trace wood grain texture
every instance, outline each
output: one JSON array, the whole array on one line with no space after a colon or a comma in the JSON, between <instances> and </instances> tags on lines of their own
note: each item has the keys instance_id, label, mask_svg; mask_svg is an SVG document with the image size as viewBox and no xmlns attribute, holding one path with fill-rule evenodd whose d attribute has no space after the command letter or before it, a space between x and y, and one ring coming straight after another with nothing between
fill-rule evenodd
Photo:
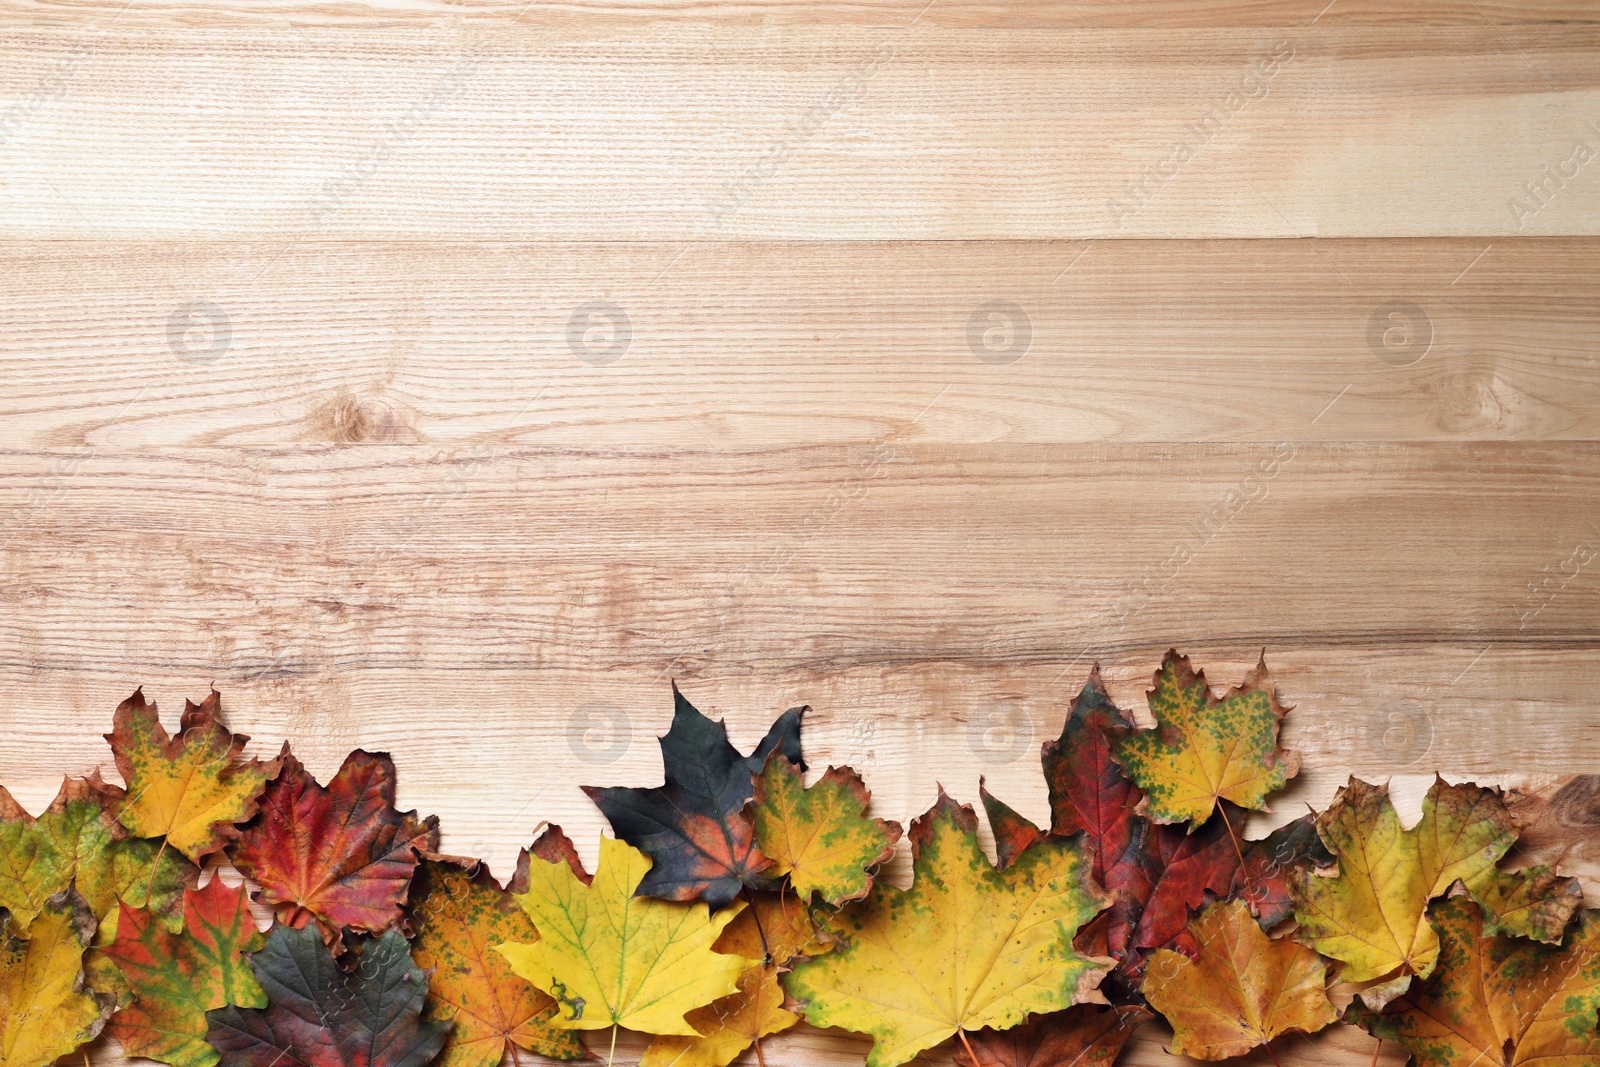
<instances>
[{"instance_id":1,"label":"wood grain texture","mask_svg":"<svg viewBox=\"0 0 1600 1067\"><path fill-rule=\"evenodd\" d=\"M14 448L389 443L746 448L831 441L1025 442L1266 440L1592 440L1600 435L1600 240L1417 240L865 244L280 244L120 245L15 242L0 244L0 444ZM1399 299L1423 310L1416 337L1392 352L1368 335L1375 316ZM226 321L225 348L213 353L217 324L190 308L203 301ZM627 341L613 361L610 314L625 316ZM616 311L581 311L601 299Z\"/></svg>"},{"instance_id":2,"label":"wood grain texture","mask_svg":"<svg viewBox=\"0 0 1600 1067\"><path fill-rule=\"evenodd\" d=\"M421 449L199 450L87 455L66 470L59 455L10 453L0 478L6 565L0 653L13 744L0 751L0 780L45 797L61 771L104 756L94 732L116 701L139 682L168 703L214 682L228 693L236 725L271 746L293 736L323 772L356 743L393 748L408 771L409 800L445 813L451 795L486 797L547 786L561 806L538 815L600 826L572 782L568 724L589 705L615 704L640 742L660 730L668 678L735 715L735 733L755 737L775 712L802 702L818 709L807 729L819 761L845 758L862 769L888 817L916 814L934 787L919 751L937 752L944 784L966 795L987 766L995 788L1039 801L1043 786L1030 766L1018 785L998 769L1059 727L1060 707L1098 658L1129 702L1175 635L1223 684L1267 649L1297 710L1292 741L1306 752L1308 800L1324 802L1348 771L1381 774L1399 764L1393 725L1416 736L1398 752L1458 774L1577 773L1600 753L1597 724L1569 699L1592 669L1599 588L1574 553L1599 539L1600 450L1581 445L929 446L886 441L877 445L720 453L514 449L434 459ZM511 783L480 766L485 750L543 754ZM647 777L655 754L642 742L605 773ZM491 850L503 867L537 816ZM470 803L444 820L472 826Z\"/></svg>"},{"instance_id":3,"label":"wood grain texture","mask_svg":"<svg viewBox=\"0 0 1600 1067\"><path fill-rule=\"evenodd\" d=\"M232 0L139 0L137 10L125 10L121 0L0 0L0 17L44 23L108 19L200 23L210 20L280 22L285 16L298 22L359 27L438 23L465 18L484 23L502 21L534 24L569 20L730 24L755 26L890 25L915 24L962 29L1070 28L1156 28L1305 27L1319 25L1387 26L1404 29L1445 26L1583 25L1600 21L1600 15L1587 0L1138 0L1031 0L1026 4L1003 0L595 0L567 0L530 6L525 0L289 0L244 5Z\"/></svg>"},{"instance_id":4,"label":"wood grain texture","mask_svg":"<svg viewBox=\"0 0 1600 1067\"><path fill-rule=\"evenodd\" d=\"M1035 819L1047 812L1037 753L1096 659L1116 700L1148 723L1142 692L1174 643L1227 686L1266 653L1307 768L1251 834L1327 802L1349 774L1390 782L1403 816L1413 820L1434 772L1512 787L1527 862L1560 862L1600 905L1600 725L1591 700L1600 633L1600 9L1587 0L782 0L135 0L0 0L0 782L38 811L65 774L112 769L102 735L116 703L141 684L168 716L215 684L229 722L269 753L285 739L324 778L358 744L396 755L402 805L441 815L447 850L486 857L502 876L545 818L563 824L592 862L604 822L576 786L654 783L673 679L748 748L779 710L807 703L807 758L861 770L879 815L906 822L932 802L936 781L970 802L980 781ZM1375 1043L1341 1026L1274 1046L1283 1067L1366 1067ZM863 1040L804 1027L766 1043L769 1064L859 1065ZM1152 1025L1119 1061L1133 1067L1178 1063ZM91 1067L125 1067L113 1042L98 1042Z\"/></svg>"},{"instance_id":5,"label":"wood grain texture","mask_svg":"<svg viewBox=\"0 0 1600 1067\"><path fill-rule=\"evenodd\" d=\"M1570 235L1600 232L1600 25L1423 26L1414 29L1328 24L1286 28L963 30L926 25L767 27L610 19L555 12L543 21L353 26L231 20L134 9L113 19L102 9L9 33L0 97L25 101L5 113L0 178L0 236L102 240L285 239L857 240Z\"/></svg>"}]
</instances>

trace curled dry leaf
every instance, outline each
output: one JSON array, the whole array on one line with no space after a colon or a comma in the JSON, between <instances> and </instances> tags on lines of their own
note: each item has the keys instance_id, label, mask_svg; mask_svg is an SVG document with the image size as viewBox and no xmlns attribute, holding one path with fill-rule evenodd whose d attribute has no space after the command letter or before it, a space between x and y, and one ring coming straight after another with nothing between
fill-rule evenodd
<instances>
[{"instance_id":1,"label":"curled dry leaf","mask_svg":"<svg viewBox=\"0 0 1600 1067\"><path fill-rule=\"evenodd\" d=\"M0 1067L44 1067L98 1036L114 1006L112 998L86 989L83 956L95 933L96 921L81 897L69 889L49 898L20 936L13 925L0 945Z\"/></svg>"},{"instance_id":2,"label":"curled dry leaf","mask_svg":"<svg viewBox=\"0 0 1600 1067\"><path fill-rule=\"evenodd\" d=\"M1002 872L990 864L978 843L973 809L955 803L941 791L935 806L912 824L913 884L907 891L879 881L865 899L828 919L829 933L842 944L835 952L797 964L784 983L811 1023L868 1033L875 1037L868 1067L893 1067L961 1032L1014 1027L1030 1013L1047 1013L1085 1002L1105 1002L1096 988L1113 961L1082 956L1071 947L1071 935L1111 901L1092 881L1090 856L1078 841L1045 840L1024 851Z\"/></svg>"}]
</instances>

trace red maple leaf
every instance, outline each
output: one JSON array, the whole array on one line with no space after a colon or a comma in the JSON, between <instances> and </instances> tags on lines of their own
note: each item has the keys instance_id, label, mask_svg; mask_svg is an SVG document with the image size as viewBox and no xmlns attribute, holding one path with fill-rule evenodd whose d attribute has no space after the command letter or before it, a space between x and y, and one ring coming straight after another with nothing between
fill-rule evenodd
<instances>
[{"instance_id":1,"label":"red maple leaf","mask_svg":"<svg viewBox=\"0 0 1600 1067\"><path fill-rule=\"evenodd\" d=\"M381 933L398 920L420 852L433 853L438 847L437 817L418 820L415 811L402 813L394 809L395 771L388 754L352 751L326 788L319 784L285 748L282 773L266 790L258 813L229 852L236 866L261 886L257 899L274 907L283 923L300 929L315 917L330 943L346 928L367 933Z\"/></svg>"},{"instance_id":2,"label":"red maple leaf","mask_svg":"<svg viewBox=\"0 0 1600 1067\"><path fill-rule=\"evenodd\" d=\"M1309 815L1258 841L1234 840L1232 828L1243 828L1243 810L1223 802L1221 814L1188 832L1185 824L1159 825L1135 813L1143 794L1111 756L1117 741L1137 727L1131 717L1110 700L1096 666L1079 695L1072 702L1060 738L1044 746L1042 759L1052 814L1049 836L985 791L983 796L1003 864L1040 837L1083 834L1094 853L1094 878L1118 896L1112 906L1079 932L1077 948L1119 960L1110 978L1130 994L1137 989L1148 952L1170 945L1185 930L1194 911L1211 898L1243 898L1264 927L1280 923L1290 912L1287 869L1325 859Z\"/></svg>"}]
</instances>

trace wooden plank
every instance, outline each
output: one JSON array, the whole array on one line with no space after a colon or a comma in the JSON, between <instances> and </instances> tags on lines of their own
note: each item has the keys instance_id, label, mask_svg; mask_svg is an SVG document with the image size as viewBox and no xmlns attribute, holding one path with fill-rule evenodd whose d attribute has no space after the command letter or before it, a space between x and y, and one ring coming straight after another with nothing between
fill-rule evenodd
<instances>
[{"instance_id":1,"label":"wooden plank","mask_svg":"<svg viewBox=\"0 0 1600 1067\"><path fill-rule=\"evenodd\" d=\"M810 752L862 768L886 814L904 819L930 802L934 776L969 798L978 777L1036 814L1043 787L1024 752L1059 728L1062 703L1098 658L1122 701L1132 705L1169 642L1181 645L1228 684L1265 648L1296 711L1289 741L1305 752L1309 774L1279 809L1326 801L1347 773L1566 774L1593 767L1600 735L1578 695L1589 690L1600 589L1593 580L1600 450L1582 445L917 446L888 440L876 446L719 453L513 449L432 459L419 449L168 450L129 454L6 453L0 481L6 613L0 625L0 778L28 803L43 803L59 775L101 763L106 715L137 684L170 707L214 682L226 692L234 722L269 749L291 736L321 774L356 744L392 749L406 770L406 801L442 813L460 850L507 864L540 817L595 833L600 822L570 781L575 757L609 782L651 777L669 677L733 718L735 736L751 743L778 709L811 703ZM611 749L614 723L625 723L629 745Z\"/></svg>"},{"instance_id":2,"label":"wooden plank","mask_svg":"<svg viewBox=\"0 0 1600 1067\"><path fill-rule=\"evenodd\" d=\"M155 635L141 644L119 634L93 657L17 662L15 647L69 624L49 616L30 626L7 625L1 782L32 810L47 805L65 773L114 772L103 740L113 708L139 685L172 716L213 682L222 693L228 721L263 752L276 752L284 739L324 780L355 747L392 752L399 763L402 805L441 815L447 851L483 857L504 873L545 818L567 827L591 861L605 823L576 785L659 783L661 766L654 741L671 722L666 662L585 672L544 667L503 653L446 664L396 665L396 659L337 652L356 637L310 618L296 634L259 633L233 611L190 607L168 597L138 613L174 652L164 658ZM1304 772L1251 829L1253 836L1330 800L1349 775L1396 783L1414 819L1433 770L1491 785L1592 767L1600 736L1570 705L1592 664L1593 650L1520 651L1448 640L1394 651L1337 649L1306 638L1263 635L1268 658L1285 699L1294 704L1284 742L1304 755ZM933 803L936 781L961 800L976 803L978 781L1034 819L1049 819L1038 745L1059 734L1067 703L1088 674L1072 649L1043 662L903 661L837 668L804 665L758 674L737 664L693 662L669 672L697 705L728 721L735 740L748 749L780 710L807 702L806 753L814 766L850 765L864 774L879 814L905 823ZM1100 661L1114 697L1149 723L1143 697L1164 647L1149 640L1105 652ZM1219 688L1237 683L1263 646L1198 635L1181 643ZM491 645L503 639L489 624L449 624L429 633L437 643ZM208 640L229 646L209 672L188 665L184 629L204 629ZM1592 844L1581 868L1600 889ZM1061 647L1085 634L1064 623ZM604 651L621 638L596 636Z\"/></svg>"},{"instance_id":3,"label":"wooden plank","mask_svg":"<svg viewBox=\"0 0 1600 1067\"><path fill-rule=\"evenodd\" d=\"M807 244L200 244L0 243L0 444L10 448L367 443L613 445L739 448L899 439L949 443L1244 440L1592 440L1599 436L1600 240L1510 240ZM1422 310L1410 332L1384 312L1402 303Z\"/></svg>"},{"instance_id":4,"label":"wooden plank","mask_svg":"<svg viewBox=\"0 0 1600 1067\"><path fill-rule=\"evenodd\" d=\"M0 174L0 237L155 240L208 238L704 240L788 238L830 240L1579 235L1600 234L1600 184L1589 176L1600 142L1600 25L1383 28L1333 23L1297 28L965 30L934 26L751 26L601 18L568 11L529 22L330 26L245 22L166 9L93 23L94 11L11 32L0 97L25 102L6 112Z\"/></svg>"},{"instance_id":5,"label":"wooden plank","mask_svg":"<svg viewBox=\"0 0 1600 1067\"><path fill-rule=\"evenodd\" d=\"M305 0L269 6L242 5L235 0L140 0L136 10L123 12L120 0L97 0L65 6L53 0L2 0L0 19L58 23L82 18L182 21L198 24L217 19L279 25L286 15L297 24L352 27L439 23L465 18L485 25L500 21L534 24L572 19L716 23L757 26L892 25L908 23L949 28L1137 28L1302 27L1309 25L1374 25L1410 30L1417 27L1546 24L1580 25L1600 21L1594 6L1586 0L1141 0L1134 5L1122 0L942 0L670 0L569 0L530 7L525 0L370 0L316 3Z\"/></svg>"}]
</instances>

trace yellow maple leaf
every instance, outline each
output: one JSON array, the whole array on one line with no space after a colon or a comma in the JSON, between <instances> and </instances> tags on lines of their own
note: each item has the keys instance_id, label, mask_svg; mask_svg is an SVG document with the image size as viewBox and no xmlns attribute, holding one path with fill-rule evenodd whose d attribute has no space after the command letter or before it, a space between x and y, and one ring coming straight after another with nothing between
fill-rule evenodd
<instances>
[{"instance_id":1,"label":"yellow maple leaf","mask_svg":"<svg viewBox=\"0 0 1600 1067\"><path fill-rule=\"evenodd\" d=\"M1406 989L1410 977L1431 974L1438 955L1440 941L1425 915L1429 902L1459 881L1485 907L1487 928L1556 942L1582 897L1575 880L1556 877L1545 868L1503 872L1496 866L1515 841L1517 831L1496 792L1470 784L1455 787L1437 778L1424 800L1422 818L1413 829L1404 829L1385 788L1351 778L1317 822L1319 834L1338 862L1338 875L1322 876L1305 869L1291 872L1299 940L1326 956L1344 962L1341 980L1359 984L1394 975L1383 987L1363 992L1363 999L1375 1008Z\"/></svg>"},{"instance_id":2,"label":"yellow maple leaf","mask_svg":"<svg viewBox=\"0 0 1600 1067\"><path fill-rule=\"evenodd\" d=\"M1482 911L1470 898L1450 897L1434 903L1429 916L1442 942L1436 971L1378 1013L1353 1004L1345 1020L1405 1049L1420 1067L1506 1067L1535 1064L1541 1067L1591 1067L1600 1061L1600 1032L1596 1026L1600 1005L1600 912L1585 912L1560 946L1489 934L1485 928Z\"/></svg>"},{"instance_id":3,"label":"yellow maple leaf","mask_svg":"<svg viewBox=\"0 0 1600 1067\"><path fill-rule=\"evenodd\" d=\"M817 956L832 947L821 940L806 907L793 897L763 892L757 895L746 909L726 927L714 946L719 951L763 960L741 974L736 992L687 1014L687 1019L699 1032L698 1036L656 1036L641 1058L638 1067L724 1067L754 1044L760 1060L760 1039L793 1027L801 1018L785 1007L785 995L778 978L786 963L798 955Z\"/></svg>"},{"instance_id":4,"label":"yellow maple leaf","mask_svg":"<svg viewBox=\"0 0 1600 1067\"><path fill-rule=\"evenodd\" d=\"M563 1010L550 1024L569 1029L627 1028L654 1034L698 1035L684 1014L735 991L739 976L756 961L741 956L718 953L712 948L722 931L743 909L742 902L711 915L705 902L686 904L633 896L652 863L643 853L619 840L602 837L599 864L591 880L569 863L532 856L528 865L527 892L513 895L535 924L540 939L534 943L508 942L494 946L509 962L514 972L554 998Z\"/></svg>"},{"instance_id":5,"label":"yellow maple leaf","mask_svg":"<svg viewBox=\"0 0 1600 1067\"><path fill-rule=\"evenodd\" d=\"M941 791L935 806L911 825L914 882L907 891L879 882L864 900L845 909L829 923L829 932L843 944L837 951L796 965L785 983L811 1023L869 1033L876 1039L867 1061L869 1067L893 1067L953 1036L987 1027L999 1030L1021 1024L1030 1013L1043 1014L1087 1002L1105 1003L1096 986L1114 961L1079 955L1071 944L1077 929L1112 902L1092 881L1090 856L1078 839L1048 839L1028 847L1001 872L992 865L978 844L973 809L955 803Z\"/></svg>"},{"instance_id":6,"label":"yellow maple leaf","mask_svg":"<svg viewBox=\"0 0 1600 1067\"><path fill-rule=\"evenodd\" d=\"M277 775L280 764L240 758L248 737L229 733L220 723L220 695L213 690L200 706L186 701L179 734L169 737L159 720L156 705L147 703L138 690L116 709L112 734L105 735L128 789L118 816L123 826L136 837L160 838L194 862L219 849L239 834L236 825L254 816L264 784Z\"/></svg>"},{"instance_id":7,"label":"yellow maple leaf","mask_svg":"<svg viewBox=\"0 0 1600 1067\"><path fill-rule=\"evenodd\" d=\"M8 937L0 947L0 1067L44 1067L93 1039L101 1030L114 1007L114 998L86 990L82 959L97 926L92 912L75 891L67 889L49 898L21 937Z\"/></svg>"},{"instance_id":8,"label":"yellow maple leaf","mask_svg":"<svg viewBox=\"0 0 1600 1067\"><path fill-rule=\"evenodd\" d=\"M739 977L737 992L689 1013L687 1018L700 1032L695 1038L675 1035L655 1037L639 1060L639 1067L725 1067L762 1038L789 1028L799 1022L799 1017L784 1008L785 995L778 979L778 967L757 965Z\"/></svg>"},{"instance_id":9,"label":"yellow maple leaf","mask_svg":"<svg viewBox=\"0 0 1600 1067\"><path fill-rule=\"evenodd\" d=\"M1324 963L1315 952L1288 939L1272 940L1262 931L1243 900L1212 904L1191 923L1187 932L1192 941L1193 957L1167 948L1152 953L1141 989L1148 1000L1174 1026L1175 1040L1170 1052L1213 1061L1241 1055L1287 1031L1315 1032L1336 1021L1337 1013L1327 996Z\"/></svg>"},{"instance_id":10,"label":"yellow maple leaf","mask_svg":"<svg viewBox=\"0 0 1600 1067\"><path fill-rule=\"evenodd\" d=\"M864 896L870 889L876 867L891 858L901 830L896 823L864 816L870 795L860 777L850 768L830 767L812 787L803 787L799 769L779 752L772 753L754 783L753 798L747 810L753 824L756 843L773 864L767 873L778 876L786 875L802 900L809 900L815 891L833 907Z\"/></svg>"},{"instance_id":11,"label":"yellow maple leaf","mask_svg":"<svg viewBox=\"0 0 1600 1067\"><path fill-rule=\"evenodd\" d=\"M1266 810L1266 796L1284 786L1299 770L1299 755L1277 748L1280 722L1290 709L1279 703L1263 660L1247 676L1244 683L1218 700L1201 672L1193 671L1187 658L1168 651L1147 697L1157 728L1131 733L1117 745L1115 756L1130 778L1146 793L1142 808L1154 821L1168 824L1189 821L1195 827L1207 821L1221 798L1252 810Z\"/></svg>"}]
</instances>

